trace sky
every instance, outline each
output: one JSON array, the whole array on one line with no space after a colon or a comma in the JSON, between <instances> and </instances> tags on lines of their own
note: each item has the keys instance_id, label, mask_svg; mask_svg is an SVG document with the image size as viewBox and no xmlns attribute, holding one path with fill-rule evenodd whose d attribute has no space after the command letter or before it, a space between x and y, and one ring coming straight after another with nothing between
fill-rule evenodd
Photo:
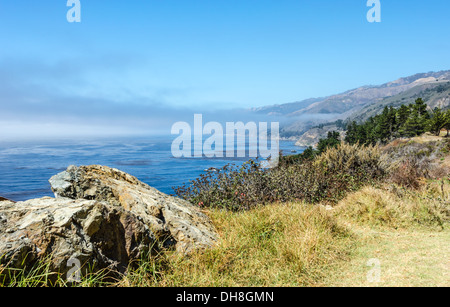
<instances>
[{"instance_id":1,"label":"sky","mask_svg":"<svg viewBox=\"0 0 450 307\"><path fill-rule=\"evenodd\" d=\"M196 112L219 112L224 109L248 108L285 103L335 94L364 85L377 85L417 73L450 69L450 17L450 0L381 0L381 23L369 23L366 17L369 8L366 0L154 0L81 0L81 22L69 23L67 19L67 0L0 0L0 138L19 135L87 133L124 133L163 128Z\"/></svg>"}]
</instances>

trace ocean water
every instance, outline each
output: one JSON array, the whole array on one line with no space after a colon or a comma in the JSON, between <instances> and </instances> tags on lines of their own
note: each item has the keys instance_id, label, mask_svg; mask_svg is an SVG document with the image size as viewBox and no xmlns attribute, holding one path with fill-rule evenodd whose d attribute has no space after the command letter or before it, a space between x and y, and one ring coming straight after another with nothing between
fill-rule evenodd
<instances>
[{"instance_id":1,"label":"ocean water","mask_svg":"<svg viewBox=\"0 0 450 307\"><path fill-rule=\"evenodd\" d=\"M171 146L174 136L153 136L145 138L116 138L59 140L8 142L0 142L0 196L16 201L20 201L48 196L53 196L48 179L52 176L64 170L70 165L87 165L98 164L116 168L128 173L163 192L169 194L174 194L173 187L180 186L196 178L208 168L213 167L220 168L229 163L241 164L249 158L174 158L171 153ZM296 147L294 142L280 141L280 148L284 155L303 152L303 148Z\"/></svg>"}]
</instances>

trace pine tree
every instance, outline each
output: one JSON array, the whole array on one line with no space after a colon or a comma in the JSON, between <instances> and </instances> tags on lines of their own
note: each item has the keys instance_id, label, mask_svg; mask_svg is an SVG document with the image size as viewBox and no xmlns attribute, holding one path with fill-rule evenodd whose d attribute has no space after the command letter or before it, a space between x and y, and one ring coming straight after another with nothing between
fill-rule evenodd
<instances>
[{"instance_id":1,"label":"pine tree","mask_svg":"<svg viewBox=\"0 0 450 307\"><path fill-rule=\"evenodd\" d=\"M318 144L317 147L319 154L325 152L328 148L332 148L336 147L341 143L340 138L340 133L336 131L329 131L328 134L327 138L323 139L320 139Z\"/></svg>"},{"instance_id":2,"label":"pine tree","mask_svg":"<svg viewBox=\"0 0 450 307\"><path fill-rule=\"evenodd\" d=\"M385 143L396 137L413 137L419 135L431 129L432 118L427 110L428 107L420 97L413 104L400 106L397 110L393 106L388 107L386 106L381 114L371 117L363 123L359 124L352 122L347 125L347 133L345 141L351 144L357 143L364 145L375 144L379 142ZM440 115L433 119L439 122L433 125L436 126L434 132L439 128L437 126L445 124L448 129L450 135L450 111L444 115Z\"/></svg>"},{"instance_id":3,"label":"pine tree","mask_svg":"<svg viewBox=\"0 0 450 307\"><path fill-rule=\"evenodd\" d=\"M447 137L449 137L450 135L450 110L446 110L448 111L445 114L445 124L443 128L447 130Z\"/></svg>"},{"instance_id":4,"label":"pine tree","mask_svg":"<svg viewBox=\"0 0 450 307\"><path fill-rule=\"evenodd\" d=\"M430 117L428 115L427 109L427 105L424 102L422 98L417 98L415 102L414 107L418 113L419 117L424 118Z\"/></svg>"},{"instance_id":5,"label":"pine tree","mask_svg":"<svg viewBox=\"0 0 450 307\"><path fill-rule=\"evenodd\" d=\"M396 117L397 123L396 131L397 129L397 131L401 129L401 128L406 122L410 115L411 111L409 107L405 105L402 105L397 111Z\"/></svg>"},{"instance_id":6,"label":"pine tree","mask_svg":"<svg viewBox=\"0 0 450 307\"><path fill-rule=\"evenodd\" d=\"M430 119L428 123L428 131L429 131L435 135L438 136L440 135L440 131L445 127L447 123L447 119L446 115L440 108L436 108L433 112L432 116Z\"/></svg>"},{"instance_id":7,"label":"pine tree","mask_svg":"<svg viewBox=\"0 0 450 307\"><path fill-rule=\"evenodd\" d=\"M384 142L392 138L393 134L396 129L396 113L395 109L391 106L390 108L386 106L383 111L381 115L375 117L375 121L377 124L375 128L375 133L376 139Z\"/></svg>"},{"instance_id":8,"label":"pine tree","mask_svg":"<svg viewBox=\"0 0 450 307\"><path fill-rule=\"evenodd\" d=\"M425 129L418 112L415 109L410 115L405 123L401 128L399 133L403 136L409 137L413 137L419 135L420 135L425 132Z\"/></svg>"},{"instance_id":9,"label":"pine tree","mask_svg":"<svg viewBox=\"0 0 450 307\"><path fill-rule=\"evenodd\" d=\"M347 125L347 131L345 139L346 142L353 145L354 144L355 144L360 140L360 136L358 134L358 123L357 125L356 121L354 121Z\"/></svg>"},{"instance_id":10,"label":"pine tree","mask_svg":"<svg viewBox=\"0 0 450 307\"><path fill-rule=\"evenodd\" d=\"M397 111L394 107L390 106L388 115L389 129L389 136L390 138L394 137L395 131L396 133L398 123L397 120Z\"/></svg>"},{"instance_id":11,"label":"pine tree","mask_svg":"<svg viewBox=\"0 0 450 307\"><path fill-rule=\"evenodd\" d=\"M388 116L389 110L387 106L383 110L382 114L375 116L374 120L375 124L374 135L378 140L383 140L387 139L389 133L389 129Z\"/></svg>"},{"instance_id":12,"label":"pine tree","mask_svg":"<svg viewBox=\"0 0 450 307\"><path fill-rule=\"evenodd\" d=\"M305 160L311 160L315 157L316 153L316 152L313 148L313 146L312 148L311 146L306 149L305 150L302 154L302 158Z\"/></svg>"},{"instance_id":13,"label":"pine tree","mask_svg":"<svg viewBox=\"0 0 450 307\"><path fill-rule=\"evenodd\" d=\"M420 97L415 102L415 104L409 106L410 110L410 114L408 118L399 131L402 136L412 137L423 134L426 131L426 127L430 118L429 114L426 109L427 109L427 106Z\"/></svg>"},{"instance_id":14,"label":"pine tree","mask_svg":"<svg viewBox=\"0 0 450 307\"><path fill-rule=\"evenodd\" d=\"M379 139L378 138L376 127L377 125L377 119L376 117L372 117L365 123L364 128L364 130L366 138L365 143L366 145L373 144L373 145L377 143Z\"/></svg>"}]
</instances>

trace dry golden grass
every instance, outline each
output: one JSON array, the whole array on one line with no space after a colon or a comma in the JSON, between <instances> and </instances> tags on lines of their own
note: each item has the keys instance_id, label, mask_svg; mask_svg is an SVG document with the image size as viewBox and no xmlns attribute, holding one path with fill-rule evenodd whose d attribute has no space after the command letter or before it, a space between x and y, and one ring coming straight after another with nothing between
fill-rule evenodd
<instances>
[{"instance_id":1,"label":"dry golden grass","mask_svg":"<svg viewBox=\"0 0 450 307\"><path fill-rule=\"evenodd\" d=\"M351 194L339 203L334 212L337 218L349 227L357 238L357 247L352 250L351 260L347 262L335 262L330 268L325 281L321 286L380 286L385 287L450 286L450 232L448 227L450 219L450 184L446 183L428 181L417 191L411 191L392 186L381 188L366 187L360 191ZM377 259L380 264L380 280L376 282L370 282L367 276L372 268L368 264L369 259Z\"/></svg>"},{"instance_id":2,"label":"dry golden grass","mask_svg":"<svg viewBox=\"0 0 450 307\"><path fill-rule=\"evenodd\" d=\"M173 255L164 255L163 259L153 267L165 268L156 274L143 274L142 269L125 277L119 284L123 286L193 286L197 287L210 286L304 286L313 285L325 277L325 268L334 262L348 259L348 251L354 240L346 228L338 224L336 220L330 213L320 206L308 206L300 204L276 204L255 209L249 212L233 213L215 210L209 213L219 229L221 239L220 244L214 249L184 259Z\"/></svg>"},{"instance_id":3,"label":"dry golden grass","mask_svg":"<svg viewBox=\"0 0 450 307\"><path fill-rule=\"evenodd\" d=\"M391 230L387 229L377 230L369 228L359 228L354 231L358 233L359 244L352 252L351 261L336 263L334 267L330 267L328 277L320 286L357 287L373 286L386 287L450 287L450 262L449 258L450 250L450 229L432 232L423 230ZM368 265L369 259L377 259L380 264L380 281L371 281L367 277L372 267Z\"/></svg>"},{"instance_id":4,"label":"dry golden grass","mask_svg":"<svg viewBox=\"0 0 450 307\"><path fill-rule=\"evenodd\" d=\"M366 187L354 193L350 194L343 200L338 205L335 210L338 217L347 223L372 226L379 226L395 228L407 228L412 226L419 227L419 226L428 227L443 228L445 223L449 221L450 215L450 185L446 182L437 181L433 182L429 182L421 187L418 191L412 191L392 185L387 185L382 188Z\"/></svg>"},{"instance_id":5,"label":"dry golden grass","mask_svg":"<svg viewBox=\"0 0 450 307\"><path fill-rule=\"evenodd\" d=\"M442 191L440 182L430 182L417 192L386 186L381 188L367 187L346 197L334 208L293 203L289 204L275 204L240 213L216 210L208 211L220 232L221 242L214 249L185 258L166 254L157 262L145 262L141 269L130 274L120 281L119 286L229 286L233 287L248 286L321 286L369 285L366 276L369 269L365 264L369 258L380 258L384 266L384 285L418 285L425 284L436 285L449 284L442 275L443 262L439 260L448 246L448 230L441 230L448 226L449 214L450 185L446 183ZM395 274L401 265L407 266L402 269L411 275ZM429 264L425 271L420 268L424 262ZM440 251L434 256L424 251ZM427 243L427 236L436 239ZM446 248L438 245L447 243Z\"/></svg>"}]
</instances>

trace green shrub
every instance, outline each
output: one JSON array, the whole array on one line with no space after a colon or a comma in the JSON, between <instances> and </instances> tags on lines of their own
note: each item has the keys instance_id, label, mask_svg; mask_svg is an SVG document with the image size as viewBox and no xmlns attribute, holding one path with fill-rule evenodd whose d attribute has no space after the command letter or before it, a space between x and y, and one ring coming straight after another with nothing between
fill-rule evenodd
<instances>
[{"instance_id":1,"label":"green shrub","mask_svg":"<svg viewBox=\"0 0 450 307\"><path fill-rule=\"evenodd\" d=\"M251 209L256 206L277 202L302 201L313 203L324 201L337 202L349 192L381 177L385 174L379 164L380 154L378 147L341 144L336 148L329 149L314 160L300 160L296 163L281 163L278 167L271 169L263 169L260 163L251 160L240 166L228 165L216 172L207 172L189 184L175 189L176 195L202 207L217 208L224 208L235 211Z\"/></svg>"}]
</instances>

